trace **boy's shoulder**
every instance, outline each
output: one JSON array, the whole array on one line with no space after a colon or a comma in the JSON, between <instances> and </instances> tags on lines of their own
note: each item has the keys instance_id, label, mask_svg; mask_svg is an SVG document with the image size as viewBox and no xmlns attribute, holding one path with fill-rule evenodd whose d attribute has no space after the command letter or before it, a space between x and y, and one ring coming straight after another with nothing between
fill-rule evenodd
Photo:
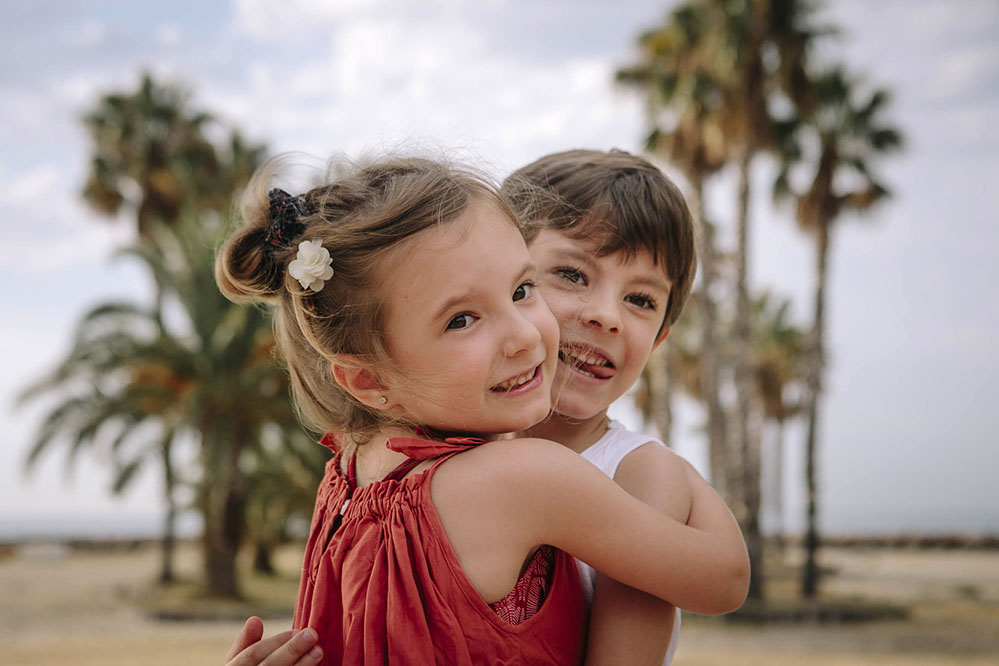
<instances>
[{"instance_id":1,"label":"boy's shoulder","mask_svg":"<svg viewBox=\"0 0 999 666\"><path fill-rule=\"evenodd\" d=\"M581 455L602 470L607 475L613 477L617 468L623 460L637 450L643 448L653 448L668 450L661 440L653 436L647 435L631 429L621 422L612 419L605 433L593 444L583 451Z\"/></svg>"},{"instance_id":2,"label":"boy's shoulder","mask_svg":"<svg viewBox=\"0 0 999 666\"><path fill-rule=\"evenodd\" d=\"M594 463L632 495L661 510L676 519L685 522L690 510L691 495L686 473L687 461L666 446L657 438L634 431L618 422L612 422L612 426L599 442L605 446L596 452ZM614 466L611 470L602 468L600 454Z\"/></svg>"}]
</instances>

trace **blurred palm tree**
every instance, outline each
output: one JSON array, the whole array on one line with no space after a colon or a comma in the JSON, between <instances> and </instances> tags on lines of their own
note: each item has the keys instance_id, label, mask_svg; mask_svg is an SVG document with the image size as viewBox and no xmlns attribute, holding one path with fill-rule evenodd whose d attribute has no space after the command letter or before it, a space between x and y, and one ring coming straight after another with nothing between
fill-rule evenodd
<instances>
[{"instance_id":1,"label":"blurred palm tree","mask_svg":"<svg viewBox=\"0 0 999 666\"><path fill-rule=\"evenodd\" d=\"M302 430L289 428L269 428L262 433L252 456L248 473L253 489L247 505L248 531L249 539L253 546L253 569L264 574L275 574L272 558L274 547L291 539L307 535L308 523L315 501L316 489L321 481L326 463L330 457L330 451L316 444L315 439Z\"/></svg>"},{"instance_id":2,"label":"blurred palm tree","mask_svg":"<svg viewBox=\"0 0 999 666\"><path fill-rule=\"evenodd\" d=\"M136 92L105 94L83 119L93 142L93 160L83 194L92 207L112 217L126 210L134 214L138 241L124 253L138 259L153 278L156 297L150 309L117 302L96 308L81 324L73 349L52 375L27 390L25 398L54 394L59 402L41 428L29 456L29 466L57 441L69 442L68 465L83 448L106 444L117 470L115 488L123 489L155 451L162 466L168 506L165 532L163 578L170 579L178 474L170 453L178 440L185 438L197 446L199 464L182 479L195 487L196 504L203 518L204 584L211 595L239 596L235 559L246 533L246 511L255 511L262 521L251 535L262 549L285 531L289 509L308 516L327 452L301 431L289 400L287 376L273 360L274 342L269 315L259 309L235 306L222 296L214 281L214 247L234 197L265 157L265 147L248 142L234 130L218 148L204 137L213 117L188 108L188 96L179 86L159 83L144 74ZM280 454L273 448L280 439Z\"/></svg>"},{"instance_id":3,"label":"blurred palm tree","mask_svg":"<svg viewBox=\"0 0 999 666\"><path fill-rule=\"evenodd\" d=\"M236 572L236 557L246 534L246 512L253 491L247 470L266 432L275 430L294 438L299 428L289 401L287 376L273 358L274 342L269 313L261 309L237 306L226 299L216 287L214 277L214 249L219 227L211 228L202 217L180 217L179 233L162 232L157 243L159 251L139 246L132 251L145 262L169 297L178 321L174 335L178 354L171 366L184 368L191 388L180 407L184 423L198 440L200 477L197 481L197 501L203 520L204 584L209 595L240 596Z\"/></svg>"},{"instance_id":4,"label":"blurred palm tree","mask_svg":"<svg viewBox=\"0 0 999 666\"><path fill-rule=\"evenodd\" d=\"M731 337L735 406L730 429L734 447L730 458L737 466L731 473L736 514L743 526L751 561L761 564L763 543L760 527L761 491L760 406L755 403L757 394L753 385L754 353L751 329L753 325L748 283L749 265L751 178L754 158L761 152L775 148L776 122L770 111L776 97L802 103L809 99L811 82L799 73L807 72L807 58L820 31L812 27L812 6L807 0L709 0L706 10L713 18L714 29L708 32L713 71L725 100L721 105L728 157L737 168L734 270L733 282L735 307ZM762 578L755 574L762 568L754 565L749 592L751 598L762 598Z\"/></svg>"},{"instance_id":5,"label":"blurred palm tree","mask_svg":"<svg viewBox=\"0 0 999 666\"><path fill-rule=\"evenodd\" d=\"M701 386L707 410L712 480L732 506L743 527L753 563L762 560L762 537L759 529L760 495L760 406L754 403L752 325L748 281L752 166L755 155L778 147L773 106L797 104L807 109L813 97L806 62L815 39L828 31L815 28L813 4L807 0L690 0L672 11L662 26L640 37L640 64L618 71L618 82L639 87L648 98L652 128L645 148L668 157L683 173L690 186L692 208L699 225L701 273L699 295L703 362ZM736 167L736 242L732 270L733 313L730 339L721 344L717 296L713 288L718 260L711 227L704 218L703 181L729 163ZM723 384L733 382L735 410L727 410L722 398ZM753 576L749 595L760 597L760 580Z\"/></svg>"},{"instance_id":6,"label":"blurred palm tree","mask_svg":"<svg viewBox=\"0 0 999 666\"><path fill-rule=\"evenodd\" d=\"M789 300L776 298L770 291L765 291L753 301L753 331L755 391L765 419L775 425L770 464L771 473L768 491L776 519L778 551L783 551L783 504L784 430L787 420L801 414L801 385L804 378L806 343L806 333L789 321L791 304Z\"/></svg>"},{"instance_id":7,"label":"blurred palm tree","mask_svg":"<svg viewBox=\"0 0 999 666\"><path fill-rule=\"evenodd\" d=\"M717 80L710 68L709 50L706 46L711 23L703 5L691 2L683 4L668 15L663 25L641 35L639 39L639 63L617 70L616 79L619 84L637 89L644 94L651 129L645 141L646 151L664 156L682 173L689 187L688 199L696 229L700 274L697 292L701 327L702 382L706 407L712 482L723 492L727 487L725 472L727 445L725 414L720 398L721 364L718 356L716 298L714 287L716 275L716 252L713 231L704 209L703 187L709 176L723 167L726 159L721 101ZM662 400L662 396L650 396L650 405Z\"/></svg>"},{"instance_id":8,"label":"blurred palm tree","mask_svg":"<svg viewBox=\"0 0 999 666\"><path fill-rule=\"evenodd\" d=\"M142 75L138 89L132 93L110 93L101 97L94 108L84 115L83 121L92 141L93 149L89 172L82 192L84 200L97 211L110 217L116 217L124 208L133 211L139 239L151 240L151 224L155 221L171 224L177 219L184 204L197 200L204 182L198 175L216 166L215 148L204 137L204 128L212 119L209 114L188 111L189 94L176 85L158 83L147 73Z\"/></svg>"},{"instance_id":9,"label":"blurred palm tree","mask_svg":"<svg viewBox=\"0 0 999 666\"><path fill-rule=\"evenodd\" d=\"M196 487L197 505L203 518L204 583L208 594L239 596L234 560L245 536L247 507L254 502L266 505L290 485L295 491L278 503L282 510L293 508L308 517L315 488L322 473L322 449L299 429L288 395L288 378L273 357L274 340L268 314L262 309L236 306L223 297L214 282L214 240L219 226L206 225L194 214L181 214L176 221L175 233L160 229L155 238L156 251L144 244L126 248L125 253L142 261L161 288L163 312L157 314L133 305L117 303L96 307L81 323L72 351L51 375L27 390L23 399L54 393L60 397L40 429L27 459L30 466L59 440L68 444L68 465L83 447L104 442L116 465L115 489L123 490L139 468L157 454L162 465L168 506L163 575L169 581L177 476L170 453L177 439L183 436L198 444L199 464L190 481ZM264 448L269 433L270 440L296 444L280 453L295 452L281 465L273 465L276 454ZM293 460L299 460L291 485L281 472L291 469ZM263 479L259 497L254 500L255 482Z\"/></svg>"},{"instance_id":10,"label":"blurred palm tree","mask_svg":"<svg viewBox=\"0 0 999 666\"><path fill-rule=\"evenodd\" d=\"M858 83L841 67L835 67L815 77L815 106L790 117L781 125L782 163L774 187L775 199L792 201L799 228L813 239L815 246L815 265L813 315L808 347L806 410L808 423L805 446L806 464L806 558L802 578L802 594L811 598L817 593L818 575L815 556L818 546L816 511L817 492L815 467L824 367L825 296L828 276L828 261L833 224L844 214L866 212L891 194L872 169L876 161L903 147L903 134L884 117L891 96L884 88L862 93Z\"/></svg>"},{"instance_id":11,"label":"blurred palm tree","mask_svg":"<svg viewBox=\"0 0 999 666\"><path fill-rule=\"evenodd\" d=\"M161 330L159 318L153 312L128 303L108 303L94 307L78 324L71 350L51 373L26 389L19 398L23 402L47 395L57 396L35 436L25 462L26 471L32 469L41 456L60 441L69 446L66 459L67 470L71 469L81 450L105 443L113 468L112 491L116 494L126 491L139 470L148 462L157 462L161 469L166 514L164 519L160 581L166 583L174 582L173 553L178 505L176 494L178 482L173 453L174 444L183 426L181 415L176 408L190 388L190 382L170 364L174 342Z\"/></svg>"}]
</instances>

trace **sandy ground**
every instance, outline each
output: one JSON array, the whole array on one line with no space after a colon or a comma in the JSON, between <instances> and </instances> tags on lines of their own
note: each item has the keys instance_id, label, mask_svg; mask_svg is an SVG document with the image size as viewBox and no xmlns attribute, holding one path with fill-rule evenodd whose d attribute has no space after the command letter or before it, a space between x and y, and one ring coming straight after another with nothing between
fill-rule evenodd
<instances>
[{"instance_id":1,"label":"sandy ground","mask_svg":"<svg viewBox=\"0 0 999 666\"><path fill-rule=\"evenodd\" d=\"M830 549L823 554L822 565L832 572L823 590L841 597L874 598L908 605L912 610L910 619L861 623L751 626L686 615L675 666L743 665L748 666L930 666L999 665L999 551L922 551L874 549ZM167 622L150 619L136 605L157 569L157 553L152 547L129 552L73 553L54 545L31 545L0 559L0 666L123 665L219 664L241 623L233 621ZM190 547L181 551L180 570L196 571L196 553ZM267 621L268 634L288 628L290 616ZM296 552L285 553L282 563L294 562Z\"/></svg>"}]
</instances>

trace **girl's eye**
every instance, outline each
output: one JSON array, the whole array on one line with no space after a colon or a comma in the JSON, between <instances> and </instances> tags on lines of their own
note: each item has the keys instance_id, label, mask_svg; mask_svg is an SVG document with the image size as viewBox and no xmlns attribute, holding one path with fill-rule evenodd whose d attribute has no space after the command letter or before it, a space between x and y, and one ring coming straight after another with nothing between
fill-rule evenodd
<instances>
[{"instance_id":1,"label":"girl's eye","mask_svg":"<svg viewBox=\"0 0 999 666\"><path fill-rule=\"evenodd\" d=\"M628 302L641 308L645 309L656 310L656 303L650 296L643 294L631 294L625 298Z\"/></svg>"},{"instance_id":2,"label":"girl's eye","mask_svg":"<svg viewBox=\"0 0 999 666\"><path fill-rule=\"evenodd\" d=\"M477 319L473 315L465 313L454 316L448 323L445 330L458 330L466 328L472 324Z\"/></svg>"},{"instance_id":3,"label":"girl's eye","mask_svg":"<svg viewBox=\"0 0 999 666\"><path fill-rule=\"evenodd\" d=\"M554 269L554 272L565 280L571 283L586 285L586 278L584 274L576 268L570 267L559 267Z\"/></svg>"},{"instance_id":4,"label":"girl's eye","mask_svg":"<svg viewBox=\"0 0 999 666\"><path fill-rule=\"evenodd\" d=\"M527 281L518 286L513 295L513 301L515 302L529 298L532 294L535 288L535 284L531 281Z\"/></svg>"}]
</instances>

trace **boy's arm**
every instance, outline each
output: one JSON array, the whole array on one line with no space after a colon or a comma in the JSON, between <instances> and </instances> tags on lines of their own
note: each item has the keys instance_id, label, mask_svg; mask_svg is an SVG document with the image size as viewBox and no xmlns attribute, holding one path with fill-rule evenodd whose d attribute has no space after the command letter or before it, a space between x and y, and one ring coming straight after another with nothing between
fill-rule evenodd
<instances>
[{"instance_id":1,"label":"boy's arm","mask_svg":"<svg viewBox=\"0 0 999 666\"><path fill-rule=\"evenodd\" d=\"M587 646L587 664L629 664L657 666L663 663L672 636L676 609L669 603L598 573L590 619ZM686 523L690 513L691 498L685 466L679 456L657 443L648 443L624 457L613 479L633 496L674 519Z\"/></svg>"}]
</instances>

